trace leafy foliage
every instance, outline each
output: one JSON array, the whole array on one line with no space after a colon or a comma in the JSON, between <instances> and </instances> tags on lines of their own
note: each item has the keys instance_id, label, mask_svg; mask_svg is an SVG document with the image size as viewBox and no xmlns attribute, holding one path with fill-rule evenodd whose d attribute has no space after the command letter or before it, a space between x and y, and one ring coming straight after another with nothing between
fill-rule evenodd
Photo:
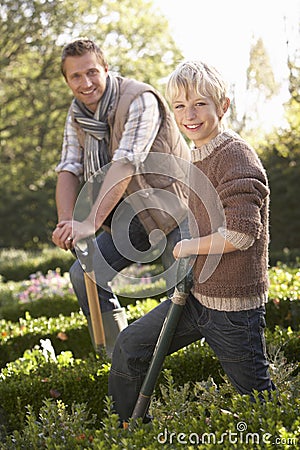
<instances>
[{"instance_id":1,"label":"leafy foliage","mask_svg":"<svg viewBox=\"0 0 300 450\"><path fill-rule=\"evenodd\" d=\"M44 363L38 357L39 367L33 365L30 373L33 380L33 388L39 393L25 409L24 403L32 394L29 377L17 371L18 366L11 364L9 370L2 371L3 380L0 384L0 389L5 388L6 392L18 399L16 404L8 404L10 396L4 395L6 412L13 411L9 418L10 430L7 426L3 430L3 449L28 448L44 448L71 449L75 448L114 449L124 448L129 449L147 448L156 450L159 445L165 444L172 449L182 448L183 440L188 444L204 444L205 448L218 449L241 448L242 443L255 443L255 449L265 449L266 440L272 445L275 439L279 448L296 448L299 438L299 402L300 376L290 376L284 380L275 377L278 389L270 399L266 394L262 403L257 396L253 403L248 397L236 394L226 380L217 385L212 378L195 382L190 376L188 365L186 373L182 372L182 376L178 385L169 369L165 369L157 394L151 405L151 413L155 416L151 425L143 425L140 420L130 423L127 431L119 427L118 418L114 413L111 399L105 396L108 366L98 361L89 360L88 364L67 358L57 363ZM198 348L195 352L195 356L207 358ZM172 356L175 365L180 355ZM52 386L64 388L60 391L56 389L48 389ZM97 370L95 365L102 366ZM32 358L37 356L32 352ZM289 442L290 447L284 447Z\"/></svg>"},{"instance_id":2,"label":"leafy foliage","mask_svg":"<svg viewBox=\"0 0 300 450\"><path fill-rule=\"evenodd\" d=\"M56 221L55 192L56 177L55 167L59 160L64 123L71 96L60 73L60 56L63 45L72 39L81 36L87 36L96 40L105 50L112 71L150 83L160 89L162 81L182 57L170 34L167 21L149 0L66 0L6 0L1 4L0 27L1 34L0 63L1 72L0 89L1 115L0 122L1 141L0 162L1 187L0 222L1 232L0 247L35 248L49 242ZM290 99L286 106L288 128L280 129L258 142L259 133L257 127L252 134L256 149L263 158L268 172L271 188L271 251L300 249L298 229L299 215L297 200L299 193L299 64L293 55L288 57ZM259 40L252 45L247 76L249 93L251 97L269 99L278 90L263 41ZM243 133L248 118L243 117L239 124L233 102L231 122L236 130ZM256 116L254 104L247 112L250 118Z\"/></svg>"},{"instance_id":3,"label":"leafy foliage","mask_svg":"<svg viewBox=\"0 0 300 450\"><path fill-rule=\"evenodd\" d=\"M0 50L0 64L2 75L0 85L1 117L0 125L1 139L0 168L1 186L0 225L2 229L0 247L35 247L41 243L49 243L56 219L54 196L56 180L55 168L60 158L60 151L65 119L71 98L70 93L60 73L60 56L63 44L79 36L88 36L96 40L106 51L111 70L149 82L159 87L158 81L170 71L169 66L181 56L169 33L167 21L153 7L151 2L140 0L101 0L78 0L74 1L48 0L7 0L1 6L0 27L2 42Z\"/></svg>"},{"instance_id":4,"label":"leafy foliage","mask_svg":"<svg viewBox=\"0 0 300 450\"><path fill-rule=\"evenodd\" d=\"M10 289L14 306L20 304L20 292L27 292L31 282L35 288L26 306L48 304L47 316L38 315L33 319L28 312L14 321L2 320L0 330L0 347L2 367L0 374L0 448L4 450L45 448L62 450L85 449L149 449L155 450L163 444L171 449L181 449L183 444L191 449L196 446L215 449L241 448L244 443L258 449L271 448L275 441L278 448L295 448L299 442L300 382L299 358L300 352L299 328L276 326L265 331L272 378L278 389L271 398L266 395L262 403L257 396L254 403L247 397L238 395L228 381L216 356L204 340L196 342L167 357L155 390L150 411L154 418L151 424L143 424L139 421L130 423L128 429L121 429L111 401L107 394L108 375L110 364L105 354L95 355L92 350L84 316L78 312L52 317L53 299L47 290L55 280L54 289L62 289L64 297L69 288L66 276L56 284L58 273L47 276L38 276L24 282L0 283ZM299 268L279 265L270 269L272 305L277 306L299 304ZM145 299L127 307L129 320L135 320L158 304L156 299ZM151 280L151 271L138 267L138 272ZM39 298L42 291L46 298Z\"/></svg>"}]
</instances>

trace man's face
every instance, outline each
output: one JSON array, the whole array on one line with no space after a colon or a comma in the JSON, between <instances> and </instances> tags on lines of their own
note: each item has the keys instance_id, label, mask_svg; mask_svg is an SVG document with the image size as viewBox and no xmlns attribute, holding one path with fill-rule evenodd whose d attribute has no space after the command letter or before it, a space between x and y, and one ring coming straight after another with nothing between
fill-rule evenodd
<instances>
[{"instance_id":1,"label":"man's face","mask_svg":"<svg viewBox=\"0 0 300 450\"><path fill-rule=\"evenodd\" d=\"M87 53L81 56L68 56L64 63L64 67L67 83L71 90L75 98L84 103L87 108L94 112L96 111L97 105L105 90L108 71L108 67L104 67L98 62L95 53Z\"/></svg>"}]
</instances>

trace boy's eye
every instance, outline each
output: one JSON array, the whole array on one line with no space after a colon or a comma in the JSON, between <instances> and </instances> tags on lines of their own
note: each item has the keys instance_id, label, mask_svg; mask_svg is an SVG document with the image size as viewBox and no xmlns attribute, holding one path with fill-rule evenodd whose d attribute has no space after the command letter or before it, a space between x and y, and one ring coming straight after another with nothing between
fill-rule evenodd
<instances>
[{"instance_id":1,"label":"boy's eye","mask_svg":"<svg viewBox=\"0 0 300 450\"><path fill-rule=\"evenodd\" d=\"M175 108L176 109L180 109L184 107L184 105L178 104L180 105L176 105Z\"/></svg>"}]
</instances>

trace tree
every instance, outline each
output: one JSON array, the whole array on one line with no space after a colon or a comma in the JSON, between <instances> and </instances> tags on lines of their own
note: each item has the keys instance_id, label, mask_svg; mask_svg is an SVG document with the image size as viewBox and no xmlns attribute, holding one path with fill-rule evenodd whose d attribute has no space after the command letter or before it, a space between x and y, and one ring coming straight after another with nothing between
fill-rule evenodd
<instances>
[{"instance_id":1,"label":"tree","mask_svg":"<svg viewBox=\"0 0 300 450\"><path fill-rule=\"evenodd\" d=\"M236 131L251 134L251 130L255 129L256 136L260 130L261 126L262 107L270 101L279 91L280 86L275 79L269 56L265 47L262 39L258 38L251 46L249 58L249 65L246 74L246 92L244 110L241 120L237 120L234 110L231 111L229 119ZM264 132L261 133L263 136Z\"/></svg>"},{"instance_id":2,"label":"tree","mask_svg":"<svg viewBox=\"0 0 300 450\"><path fill-rule=\"evenodd\" d=\"M257 95L262 97L266 99L270 99L273 96L278 93L279 87L275 80L273 71L268 54L266 50L262 39L260 37L252 46L250 53L250 58L249 65L247 71L247 89L257 92Z\"/></svg>"},{"instance_id":3,"label":"tree","mask_svg":"<svg viewBox=\"0 0 300 450\"><path fill-rule=\"evenodd\" d=\"M300 117L300 78L299 55L288 56L287 65L289 72L289 85L290 99L285 105L285 116L287 125L268 133L264 130L259 130L259 123L257 119L254 133L253 128L255 118L259 115L258 105L267 101L278 93L278 85L275 80L270 61L262 40L258 39L251 48L249 64L247 72L247 86L249 103L246 107L242 119L238 119L235 106L234 95L230 110L229 123L235 130L243 135L249 142L253 142L255 148L260 155L267 171L271 190L270 215L270 227L271 241L270 246L271 254L282 254L283 249L288 249L294 253L300 250L300 237L299 233L300 211L298 206L300 169L300 139L299 135Z\"/></svg>"},{"instance_id":4,"label":"tree","mask_svg":"<svg viewBox=\"0 0 300 450\"><path fill-rule=\"evenodd\" d=\"M1 183L0 190L2 200L0 207L1 246L29 247L50 242L50 236L56 220L54 193L56 180L55 167L59 159L64 123L71 96L60 73L60 57L63 44L77 37L87 36L97 41L104 50L110 63L110 69L126 76L132 76L152 84L159 88L159 80L170 72L170 68L181 56L169 33L167 21L156 12L151 1L143 0L4 0L0 7L0 29L2 41L0 48L0 66L1 70L0 93L1 110L0 125L1 141L0 164Z\"/></svg>"},{"instance_id":5,"label":"tree","mask_svg":"<svg viewBox=\"0 0 300 450\"><path fill-rule=\"evenodd\" d=\"M289 78L289 89L291 96L285 107L286 113L286 117L288 124L286 128L279 130L268 137L265 144L262 149L262 154L269 178L271 191L271 250L276 251L281 251L285 248L291 250L300 249L300 242L299 227L300 219L299 200L300 190L299 186L300 172L300 138L299 134L300 116L300 68L297 62L297 55L293 62L291 57L288 58Z\"/></svg>"}]
</instances>

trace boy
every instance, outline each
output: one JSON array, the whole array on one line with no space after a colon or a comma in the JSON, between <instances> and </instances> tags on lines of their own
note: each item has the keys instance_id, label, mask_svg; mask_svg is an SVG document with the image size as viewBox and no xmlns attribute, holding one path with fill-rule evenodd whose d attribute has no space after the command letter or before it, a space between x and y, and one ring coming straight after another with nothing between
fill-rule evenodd
<instances>
[{"instance_id":1,"label":"boy","mask_svg":"<svg viewBox=\"0 0 300 450\"><path fill-rule=\"evenodd\" d=\"M194 283L169 350L169 354L203 337L215 352L228 378L239 393L252 395L254 390L261 392L276 389L269 377L264 335L265 319L265 304L267 300L268 278L268 220L269 188L265 171L256 153L242 138L230 130L223 130L222 119L230 104L224 81L215 69L200 62L186 62L179 65L171 75L167 85L166 95L173 109L178 128L193 142L189 202L190 212L198 226L191 227L192 239L185 239L177 243L173 252L175 259L197 255L194 267ZM127 420L131 414L165 316L169 306L169 299L131 325L121 333L115 347L109 381L110 392L121 420Z\"/></svg>"}]
</instances>

